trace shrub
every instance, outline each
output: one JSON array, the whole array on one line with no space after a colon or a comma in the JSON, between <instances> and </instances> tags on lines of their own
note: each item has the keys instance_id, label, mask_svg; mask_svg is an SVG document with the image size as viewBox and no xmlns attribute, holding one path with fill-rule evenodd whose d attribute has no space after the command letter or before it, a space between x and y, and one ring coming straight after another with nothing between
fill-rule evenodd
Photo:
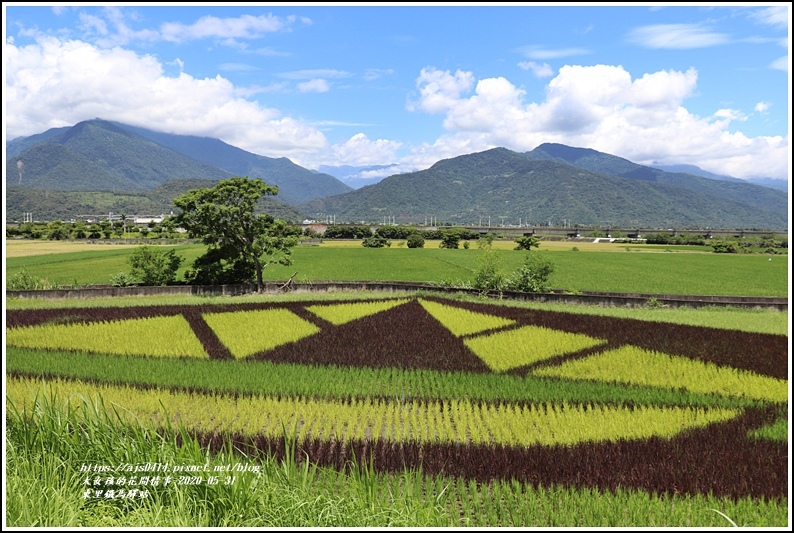
<instances>
[{"instance_id":1,"label":"shrub","mask_svg":"<svg viewBox=\"0 0 794 533\"><path fill-rule=\"evenodd\" d=\"M24 267L21 271L8 278L7 283L7 290L41 290L52 289L53 285L48 281L42 278L36 277L30 274Z\"/></svg>"},{"instance_id":2,"label":"shrub","mask_svg":"<svg viewBox=\"0 0 794 533\"><path fill-rule=\"evenodd\" d=\"M451 249L458 249L461 238L460 233L455 230L444 230L441 235L441 242L438 248Z\"/></svg>"},{"instance_id":3,"label":"shrub","mask_svg":"<svg viewBox=\"0 0 794 533\"><path fill-rule=\"evenodd\" d=\"M516 246L515 250L524 250L529 251L532 247L538 248L540 245L540 239L533 235L526 235L528 236L523 236L516 239Z\"/></svg>"},{"instance_id":4,"label":"shrub","mask_svg":"<svg viewBox=\"0 0 794 533\"><path fill-rule=\"evenodd\" d=\"M408 236L407 240L407 244L408 248L423 248L425 244L425 239L421 234L417 233L413 233Z\"/></svg>"},{"instance_id":5,"label":"shrub","mask_svg":"<svg viewBox=\"0 0 794 533\"><path fill-rule=\"evenodd\" d=\"M739 247L736 242L722 241L718 241L711 244L713 249L714 253L739 253Z\"/></svg>"},{"instance_id":6,"label":"shrub","mask_svg":"<svg viewBox=\"0 0 794 533\"><path fill-rule=\"evenodd\" d=\"M177 271L184 259L176 254L175 250L171 249L166 252L153 247L144 245L136 249L130 257L129 261L132 268L132 276L139 279L142 285L151 285L156 286L172 284L175 280Z\"/></svg>"},{"instance_id":7,"label":"shrub","mask_svg":"<svg viewBox=\"0 0 794 533\"><path fill-rule=\"evenodd\" d=\"M384 238L374 236L366 238L362 242L363 247L375 248L390 247L391 245L390 241Z\"/></svg>"},{"instance_id":8,"label":"shrub","mask_svg":"<svg viewBox=\"0 0 794 533\"><path fill-rule=\"evenodd\" d=\"M136 281L134 277L129 273L123 271L116 274L110 275L110 284L115 287L126 287L135 285Z\"/></svg>"},{"instance_id":9,"label":"shrub","mask_svg":"<svg viewBox=\"0 0 794 533\"><path fill-rule=\"evenodd\" d=\"M554 266L553 262L542 254L531 254L527 253L525 258L524 263L521 267L510 275L506 282L508 289L523 292L547 292L551 290L549 279L554 270Z\"/></svg>"},{"instance_id":10,"label":"shrub","mask_svg":"<svg viewBox=\"0 0 794 533\"><path fill-rule=\"evenodd\" d=\"M500 271L501 263L500 258L495 250L487 246L482 252L479 265L475 273L473 284L474 288L484 291L501 291L505 289L506 283L506 276Z\"/></svg>"}]
</instances>

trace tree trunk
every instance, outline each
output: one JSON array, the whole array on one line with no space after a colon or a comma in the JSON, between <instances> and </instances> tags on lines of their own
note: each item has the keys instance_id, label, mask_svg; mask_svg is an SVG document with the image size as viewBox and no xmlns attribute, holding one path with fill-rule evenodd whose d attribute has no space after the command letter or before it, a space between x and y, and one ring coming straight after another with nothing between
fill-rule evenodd
<instances>
[{"instance_id":1,"label":"tree trunk","mask_svg":"<svg viewBox=\"0 0 794 533\"><path fill-rule=\"evenodd\" d=\"M259 293L263 292L264 287L263 278L263 267L261 263L257 257L254 260L256 272L257 284L257 292Z\"/></svg>"}]
</instances>

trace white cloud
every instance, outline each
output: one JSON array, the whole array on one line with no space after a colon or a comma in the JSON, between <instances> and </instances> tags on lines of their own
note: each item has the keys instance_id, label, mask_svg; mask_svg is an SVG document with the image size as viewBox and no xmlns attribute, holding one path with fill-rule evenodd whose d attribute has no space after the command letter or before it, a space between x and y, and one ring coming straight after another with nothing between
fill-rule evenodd
<instances>
[{"instance_id":1,"label":"white cloud","mask_svg":"<svg viewBox=\"0 0 794 533\"><path fill-rule=\"evenodd\" d=\"M319 78L315 79L312 79L305 82L302 82L297 85L299 91L303 93L324 93L330 91L330 85L328 81L324 79Z\"/></svg>"},{"instance_id":2,"label":"white cloud","mask_svg":"<svg viewBox=\"0 0 794 533\"><path fill-rule=\"evenodd\" d=\"M536 77L540 78L549 77L553 76L554 72L548 63L539 64L533 61L528 61L524 62L519 62L518 65L520 69L526 70L530 70Z\"/></svg>"},{"instance_id":3,"label":"white cloud","mask_svg":"<svg viewBox=\"0 0 794 533\"><path fill-rule=\"evenodd\" d=\"M332 146L333 157L336 165L344 165L363 166L384 164L384 162L395 161L397 158L397 152L403 145L399 142L381 139L371 141L364 133L358 133L350 138L344 143Z\"/></svg>"},{"instance_id":4,"label":"white cloud","mask_svg":"<svg viewBox=\"0 0 794 533\"><path fill-rule=\"evenodd\" d=\"M713 32L698 24L662 24L639 27L629 33L628 40L647 48L658 49L687 49L707 47L725 44L730 40L725 34Z\"/></svg>"},{"instance_id":5,"label":"white cloud","mask_svg":"<svg viewBox=\"0 0 794 533\"><path fill-rule=\"evenodd\" d=\"M440 71L433 68L423 68L416 82L416 86L419 90L420 96L419 102L409 101L407 106L409 110L421 109L430 113L441 113L446 111L460 99L461 93L469 91L474 81L473 73L458 70L454 75L448 72Z\"/></svg>"},{"instance_id":6,"label":"white cloud","mask_svg":"<svg viewBox=\"0 0 794 533\"><path fill-rule=\"evenodd\" d=\"M790 23L790 5L782 5L778 6L773 6L762 9L758 11L754 11L751 16L760 23L766 25L774 26L785 29Z\"/></svg>"},{"instance_id":7,"label":"white cloud","mask_svg":"<svg viewBox=\"0 0 794 533\"><path fill-rule=\"evenodd\" d=\"M747 115L738 110L730 109L718 109L713 115L717 119L727 121L725 122L726 126L731 121L747 121Z\"/></svg>"},{"instance_id":8,"label":"white cloud","mask_svg":"<svg viewBox=\"0 0 794 533\"><path fill-rule=\"evenodd\" d=\"M134 30L127 25L125 13L115 7L105 7L102 11L103 17L80 12L78 16L80 23L78 27L83 33L84 40L92 39L98 45L104 47L110 47L124 45L134 41L141 41L150 42L160 40L159 32L152 30Z\"/></svg>"},{"instance_id":9,"label":"white cloud","mask_svg":"<svg viewBox=\"0 0 794 533\"><path fill-rule=\"evenodd\" d=\"M245 15L235 18L223 18L212 16L206 16L189 25L173 22L165 23L160 26L160 34L164 40L172 42L181 42L199 39L210 38L243 39L256 39L268 33L281 31L287 28L291 21L270 14L257 16Z\"/></svg>"},{"instance_id":10,"label":"white cloud","mask_svg":"<svg viewBox=\"0 0 794 533\"><path fill-rule=\"evenodd\" d=\"M729 109L717 109L708 117L693 115L683 105L696 89L697 71L662 71L645 74L633 81L628 71L619 66L600 65L586 66L563 66L547 86L545 100L541 102L525 102L525 92L504 78L490 78L477 81L474 95L466 96L450 91L444 92L443 106L434 104L440 91L422 91L431 102L417 101L415 108L431 112L445 109L444 125L447 132L434 142L415 147L406 159L419 168L425 168L439 159L501 146L520 152L531 150L543 142L553 142L594 149L623 157L640 164L650 164L655 161L688 162L717 173L740 177L771 177L783 179L788 177L789 140L780 136L749 138L741 132L728 131L734 122L746 120L745 114ZM470 73L433 72L432 79L474 79ZM423 70L417 80L418 84L427 82L427 71Z\"/></svg>"},{"instance_id":11,"label":"white cloud","mask_svg":"<svg viewBox=\"0 0 794 533\"><path fill-rule=\"evenodd\" d=\"M754 110L757 112L762 113L766 113L769 109L771 105L770 103L766 102L759 102L755 105Z\"/></svg>"},{"instance_id":12,"label":"white cloud","mask_svg":"<svg viewBox=\"0 0 794 533\"><path fill-rule=\"evenodd\" d=\"M25 48L6 44L6 102L14 102L6 108L6 125L8 138L39 133L53 127L61 127L97 117L173 133L214 137L249 151L272 157L286 156L294 160L327 149L327 142L323 134L313 127L292 118L282 116L280 112L241 98L232 83L221 76L199 79L184 73L174 77L164 75L162 66L155 57L116 48L105 50L81 41L60 41L55 38L47 38Z\"/></svg>"}]
</instances>

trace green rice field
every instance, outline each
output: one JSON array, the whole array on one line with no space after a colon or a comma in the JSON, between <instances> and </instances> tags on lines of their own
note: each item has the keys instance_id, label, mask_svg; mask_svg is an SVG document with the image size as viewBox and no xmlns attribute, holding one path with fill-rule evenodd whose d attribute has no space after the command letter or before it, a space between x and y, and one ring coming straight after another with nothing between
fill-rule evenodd
<instances>
[{"instance_id":1,"label":"green rice field","mask_svg":"<svg viewBox=\"0 0 794 533\"><path fill-rule=\"evenodd\" d=\"M771 257L761 254L666 253L664 245L657 248L658 253L647 251L575 251L558 247L540 248L529 253L544 253L553 263L555 269L550 280L552 286L559 290L662 294L737 295L748 296L786 296L788 292L788 256ZM477 248L452 250L434 248L412 249L401 247L371 249L358 246L301 246L294 248L292 266L270 265L264 272L265 280L285 280L297 272L295 281L340 280L439 282L472 281L482 253ZM128 258L134 249L110 244L96 244L96 250L16 256L10 253L5 262L8 278L23 271L56 285L75 286L110 283L111 276L129 270ZM522 265L526 252L496 249L504 273L511 273ZM185 259L178 278L206 248L199 245L183 245L175 248Z\"/></svg>"}]
</instances>

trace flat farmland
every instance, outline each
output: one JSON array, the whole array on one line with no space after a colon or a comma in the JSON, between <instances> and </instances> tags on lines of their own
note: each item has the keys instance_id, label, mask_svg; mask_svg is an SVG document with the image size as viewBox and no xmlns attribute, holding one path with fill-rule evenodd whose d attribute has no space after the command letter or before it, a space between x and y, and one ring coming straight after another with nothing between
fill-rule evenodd
<instances>
[{"instance_id":1,"label":"flat farmland","mask_svg":"<svg viewBox=\"0 0 794 533\"><path fill-rule=\"evenodd\" d=\"M760 254L721 254L666 251L672 247L634 247L621 251L608 243L586 246L575 252L571 242L564 247L545 243L531 253L545 254L555 265L550 284L556 289L572 291L628 292L652 294L689 294L757 296L786 296L788 292L788 261L786 256L768 256ZM413 281L442 283L472 281L482 253L474 245L469 249L448 250L432 247L413 249L397 246L379 249L363 248L358 241L337 242L332 245L325 241L321 246L299 246L294 249L292 266L271 265L264 272L265 280L285 280L297 272L296 281L333 280ZM128 259L134 248L121 245L78 245L80 250L87 246L96 247L87 251L71 251L71 243L63 243L62 249L45 242L38 243L46 253L34 254L28 242L24 246L15 241L6 241L6 270L8 278L23 271L56 285L109 284L110 276L129 270ZM521 266L526 253L497 247L502 270L508 274ZM176 246L178 254L185 258L179 277L206 248L199 245Z\"/></svg>"},{"instance_id":2,"label":"flat farmland","mask_svg":"<svg viewBox=\"0 0 794 533\"><path fill-rule=\"evenodd\" d=\"M58 498L68 525L96 525L99 516L112 525L141 525L157 514L161 521L189 504L199 525L284 525L284 515L295 525L530 526L722 527L732 524L776 528L788 524L788 336L677 323L673 313L664 322L548 309L542 307L406 294L397 297L311 296L196 299L189 304L163 299L75 306L63 301L47 308L8 309L6 325L6 395L13 487L25 487L25 466L32 459L19 450L49 450L37 460L61 465L45 476L30 468L28 486L44 482ZM106 466L167 464L168 471L121 476L80 469L88 464ZM9 509L24 526L28 501L10 491ZM183 456L152 444L173 432ZM129 494L133 490L147 498L108 497L108 492ZM197 471L185 477L175 468L193 465ZM183 478L189 486L164 486L165 476L174 484ZM101 423L81 418L97 411Z\"/></svg>"}]
</instances>

